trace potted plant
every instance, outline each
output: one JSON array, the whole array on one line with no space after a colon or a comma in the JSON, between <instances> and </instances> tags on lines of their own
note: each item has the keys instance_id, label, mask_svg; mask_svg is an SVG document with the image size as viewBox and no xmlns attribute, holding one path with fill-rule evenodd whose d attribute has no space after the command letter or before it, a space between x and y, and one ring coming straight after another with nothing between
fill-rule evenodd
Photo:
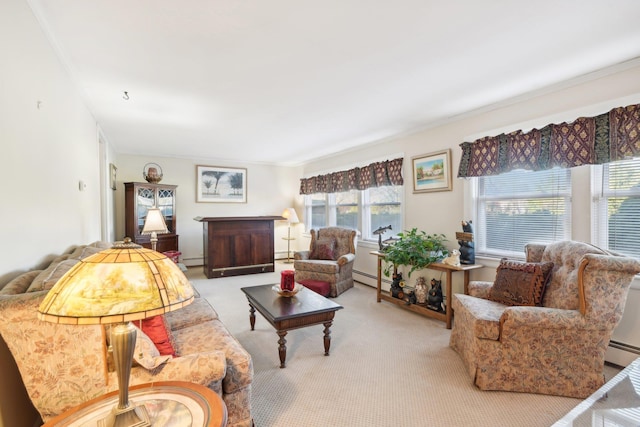
<instances>
[{"instance_id":1,"label":"potted plant","mask_svg":"<svg viewBox=\"0 0 640 427\"><path fill-rule=\"evenodd\" d=\"M384 248L385 258L386 265L384 271L385 276L389 277L390 273L396 268L403 265L411 267L408 273L408 278L413 271L424 269L430 264L439 261L448 255L448 251L444 245L446 239L443 234L438 234L428 235L423 231L413 228L412 230L398 233L398 240Z\"/></svg>"}]
</instances>

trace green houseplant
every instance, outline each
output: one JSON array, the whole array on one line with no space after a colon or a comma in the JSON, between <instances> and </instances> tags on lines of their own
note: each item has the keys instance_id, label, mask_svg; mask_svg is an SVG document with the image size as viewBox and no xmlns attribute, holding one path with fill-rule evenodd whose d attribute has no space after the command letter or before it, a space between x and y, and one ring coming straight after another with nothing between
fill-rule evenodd
<instances>
[{"instance_id":1,"label":"green houseplant","mask_svg":"<svg viewBox=\"0 0 640 427\"><path fill-rule=\"evenodd\" d=\"M385 276L389 276L394 269L402 265L411 267L408 273L408 278L413 271L423 269L433 262L439 261L448 255L448 251L444 245L446 239L443 234L437 234L429 235L414 228L412 230L398 233L398 240L383 249L385 256L384 260L386 263L384 271Z\"/></svg>"}]
</instances>

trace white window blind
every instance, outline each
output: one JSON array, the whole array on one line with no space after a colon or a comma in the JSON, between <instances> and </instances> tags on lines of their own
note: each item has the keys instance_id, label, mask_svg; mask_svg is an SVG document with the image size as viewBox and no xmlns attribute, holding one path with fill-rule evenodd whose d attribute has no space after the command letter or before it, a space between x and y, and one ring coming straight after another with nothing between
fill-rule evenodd
<instances>
[{"instance_id":1,"label":"white window blind","mask_svg":"<svg viewBox=\"0 0 640 427\"><path fill-rule=\"evenodd\" d=\"M594 188L594 240L599 247L616 251L626 255L640 258L640 158L605 164L594 168L595 183Z\"/></svg>"},{"instance_id":2,"label":"white window blind","mask_svg":"<svg viewBox=\"0 0 640 427\"><path fill-rule=\"evenodd\" d=\"M550 242L569 238L571 227L571 178L570 169L556 168L537 172L517 170L495 176L477 177L477 187L475 192L476 220L474 231L476 243L476 254L497 257L523 258L525 244L532 242Z\"/></svg>"}]
</instances>

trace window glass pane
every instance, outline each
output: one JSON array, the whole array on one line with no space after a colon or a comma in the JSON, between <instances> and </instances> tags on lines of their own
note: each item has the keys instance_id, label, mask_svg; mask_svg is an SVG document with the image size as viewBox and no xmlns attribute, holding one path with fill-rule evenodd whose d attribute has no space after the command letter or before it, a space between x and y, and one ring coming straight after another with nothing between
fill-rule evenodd
<instances>
[{"instance_id":1,"label":"window glass pane","mask_svg":"<svg viewBox=\"0 0 640 427\"><path fill-rule=\"evenodd\" d=\"M530 242L549 242L570 238L570 169L552 169L538 172L519 170L495 176L478 178L477 224L475 228L476 249L478 253L490 255L523 257L525 245Z\"/></svg>"},{"instance_id":2,"label":"window glass pane","mask_svg":"<svg viewBox=\"0 0 640 427\"><path fill-rule=\"evenodd\" d=\"M326 194L314 194L310 196L311 206L311 224L308 226L311 228L315 228L322 227L326 226Z\"/></svg>"},{"instance_id":3,"label":"window glass pane","mask_svg":"<svg viewBox=\"0 0 640 427\"><path fill-rule=\"evenodd\" d=\"M607 201L608 231L607 248L634 257L640 257L640 159L632 159L626 161L611 163L604 166L604 181L606 185L604 190Z\"/></svg>"},{"instance_id":4,"label":"window glass pane","mask_svg":"<svg viewBox=\"0 0 640 427\"><path fill-rule=\"evenodd\" d=\"M358 201L359 191L355 190L347 192L335 193L336 207L336 226L357 229L358 227Z\"/></svg>"},{"instance_id":5,"label":"window glass pane","mask_svg":"<svg viewBox=\"0 0 640 427\"><path fill-rule=\"evenodd\" d=\"M376 187L368 189L368 208L370 224L370 229L365 231L365 237L369 239L378 240L378 236L374 236L372 232L380 227L386 227L391 225L392 231L386 231L382 236L382 241L393 236L402 231L402 219L401 198L403 186L385 186L383 187Z\"/></svg>"}]
</instances>

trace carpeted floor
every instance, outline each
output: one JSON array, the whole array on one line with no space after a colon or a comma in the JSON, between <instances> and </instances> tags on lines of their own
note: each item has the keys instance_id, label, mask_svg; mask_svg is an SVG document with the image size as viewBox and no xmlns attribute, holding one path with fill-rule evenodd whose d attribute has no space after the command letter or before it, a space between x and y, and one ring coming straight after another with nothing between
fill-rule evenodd
<instances>
[{"instance_id":1,"label":"carpeted floor","mask_svg":"<svg viewBox=\"0 0 640 427\"><path fill-rule=\"evenodd\" d=\"M279 272L207 280L198 268L190 268L187 274L201 294L210 301L227 327L252 356L254 364L254 379L252 393L252 409L256 427L397 426L549 426L579 403L579 399L517 393L479 391L472 383L459 357L448 345L450 333L442 322L423 317L387 303L375 303L375 289L359 284L333 300L345 307L337 312L332 329L331 356L323 356L323 326L310 327L289 332L287 336L287 367L280 370L277 346L278 336L273 328L256 312L256 331L249 331L249 308L241 287L279 282ZM607 380L619 371L606 367ZM278 270L292 267L278 262Z\"/></svg>"}]
</instances>

